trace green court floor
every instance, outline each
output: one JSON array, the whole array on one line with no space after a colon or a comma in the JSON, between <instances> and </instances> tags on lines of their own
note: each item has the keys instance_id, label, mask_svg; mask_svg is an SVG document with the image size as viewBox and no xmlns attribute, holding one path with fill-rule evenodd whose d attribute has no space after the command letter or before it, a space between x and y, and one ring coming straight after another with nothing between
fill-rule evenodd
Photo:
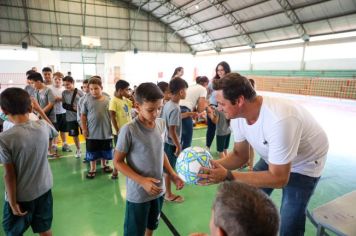
<instances>
[{"instance_id":1,"label":"green court floor","mask_svg":"<svg viewBox=\"0 0 356 236\"><path fill-rule=\"evenodd\" d=\"M85 177L87 165L74 158L72 153L63 153L64 157L56 160L50 160L54 181L53 193L54 199L54 210L53 231L54 235L67 236L111 236L123 234L123 227L125 203L125 179L121 174L118 180L111 180L109 175L100 172L99 167L97 177L93 180L87 180ZM163 211L181 235L187 235L193 232L209 232L209 223L211 204L215 194L216 186L203 187L199 186L187 186L180 192L187 200L182 204L165 203ZM312 209L341 195L356 189L355 174L355 161L345 156L338 156L331 151L324 174L308 207ZM193 145L204 147L205 143L205 128L194 131ZM172 234L162 220L155 235L167 236ZM275 190L272 196L275 203L280 206L281 190ZM315 235L315 228L308 221L305 235ZM4 196L4 184L2 179L0 183L0 195ZM30 229L25 235L33 235ZM0 175L4 174L1 166ZM5 235L1 228L0 235ZM213 155L217 156L216 152L212 151ZM3 205L3 196L0 202ZM214 145L211 150L216 150Z\"/></svg>"}]
</instances>

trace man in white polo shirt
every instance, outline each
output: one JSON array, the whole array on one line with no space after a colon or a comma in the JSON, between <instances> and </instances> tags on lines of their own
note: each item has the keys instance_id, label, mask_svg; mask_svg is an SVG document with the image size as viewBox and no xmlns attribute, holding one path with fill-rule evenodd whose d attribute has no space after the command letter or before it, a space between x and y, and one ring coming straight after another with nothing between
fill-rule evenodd
<instances>
[{"instance_id":1,"label":"man in white polo shirt","mask_svg":"<svg viewBox=\"0 0 356 236\"><path fill-rule=\"evenodd\" d=\"M325 164L328 148L328 140L325 132L308 111L301 106L291 101L282 99L257 96L248 79L236 73L230 73L220 80L218 85L217 98L219 109L223 111L227 119L231 119L231 126L234 136L235 145L232 152L224 159L213 161L213 169L202 168L206 173L201 175L203 184L217 183L226 180L237 180L260 188L269 195L276 188L283 188L283 193L281 207L281 221L280 236L304 235L305 228L306 210L309 201L319 180ZM249 147L249 143L261 157L252 172L244 172L230 171L240 167L246 163L249 157L248 153Z\"/></svg>"}]
</instances>

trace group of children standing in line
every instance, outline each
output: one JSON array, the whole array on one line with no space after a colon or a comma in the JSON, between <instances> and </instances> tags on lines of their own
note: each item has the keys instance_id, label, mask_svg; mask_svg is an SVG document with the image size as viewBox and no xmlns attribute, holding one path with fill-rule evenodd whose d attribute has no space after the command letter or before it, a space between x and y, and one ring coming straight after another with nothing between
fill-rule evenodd
<instances>
[{"instance_id":1,"label":"group of children standing in line","mask_svg":"<svg viewBox=\"0 0 356 236\"><path fill-rule=\"evenodd\" d=\"M103 91L101 77L95 76L83 82L83 92L75 88L73 78L57 72L53 74L54 82L53 89L46 87L50 84L51 74L50 68L43 68L44 81L40 73L29 71L27 79L34 85L26 86L25 90L14 88L6 89L1 95L0 106L16 129L10 129L0 134L0 162L4 164L7 200L4 212L4 228L6 233L22 234L30 225L34 232L43 235L51 235L52 211L53 205L51 191L53 185L51 172L47 158L47 149L54 150L55 141L51 149L51 144L58 134L56 130L63 133L68 132L74 139L77 150L75 157L79 158L81 154L79 139L79 125L86 140L86 160L90 162L90 169L85 177L92 180L96 175L96 161L101 159L102 170L106 173L112 173L112 178L116 179L119 171L128 177L126 183L127 191L124 235L152 235L153 231L157 228L163 200L180 203L184 201L183 196L176 195L170 190L172 181L178 190L183 188L184 183L174 171L176 160L181 150L182 118L195 116L196 112L181 113L179 101L186 98L188 83L178 76L173 76L165 90L152 83L142 83L135 89L135 100L129 90L129 83L123 80L116 82L115 95L112 99ZM219 152L224 153L228 147L230 134L227 122L223 114L215 109L207 108L208 115L218 127L218 140ZM33 121L28 119L33 107L43 116L43 120ZM34 176L31 180L41 178L47 180L30 182L30 189L24 186L30 173ZM30 139L43 142L42 150L38 150L27 140ZM115 141L114 170L106 162L113 159L112 134ZM131 110L136 103L137 116L132 119ZM64 134L62 138L63 148L67 147ZM17 142L11 141L10 136L18 137ZM20 155L14 155L13 150L19 150ZM61 92L62 80L65 89ZM50 123L45 122L48 116ZM14 175L18 178L11 179Z\"/></svg>"}]
</instances>

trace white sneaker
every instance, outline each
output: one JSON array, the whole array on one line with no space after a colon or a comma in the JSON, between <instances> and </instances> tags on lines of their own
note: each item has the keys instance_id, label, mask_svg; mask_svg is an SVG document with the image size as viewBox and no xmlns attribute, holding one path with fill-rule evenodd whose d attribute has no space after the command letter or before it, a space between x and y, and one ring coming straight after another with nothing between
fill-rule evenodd
<instances>
[{"instance_id":1,"label":"white sneaker","mask_svg":"<svg viewBox=\"0 0 356 236\"><path fill-rule=\"evenodd\" d=\"M77 150L75 156L77 159L81 158L81 150Z\"/></svg>"}]
</instances>

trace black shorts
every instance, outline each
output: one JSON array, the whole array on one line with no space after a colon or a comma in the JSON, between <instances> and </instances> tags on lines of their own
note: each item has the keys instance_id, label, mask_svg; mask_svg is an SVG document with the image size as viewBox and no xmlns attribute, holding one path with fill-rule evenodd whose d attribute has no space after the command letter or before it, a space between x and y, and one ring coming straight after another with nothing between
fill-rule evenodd
<instances>
[{"instance_id":1,"label":"black shorts","mask_svg":"<svg viewBox=\"0 0 356 236\"><path fill-rule=\"evenodd\" d=\"M229 148L230 138L231 134L227 134L229 135L221 135L223 136L216 135L217 150L218 152L222 152L227 149Z\"/></svg>"},{"instance_id":2,"label":"black shorts","mask_svg":"<svg viewBox=\"0 0 356 236\"><path fill-rule=\"evenodd\" d=\"M3 227L6 235L21 235L31 226L34 233L40 233L45 232L51 229L52 222L53 216L53 200L51 190L37 198L31 201L25 202L19 202L21 209L28 212L25 216L20 217L13 215L9 204L6 200L4 204L3 217Z\"/></svg>"},{"instance_id":3,"label":"black shorts","mask_svg":"<svg viewBox=\"0 0 356 236\"><path fill-rule=\"evenodd\" d=\"M57 131L63 132L67 132L66 115L65 113L61 114L56 114L56 122L54 123L54 127L55 127Z\"/></svg>"},{"instance_id":4,"label":"black shorts","mask_svg":"<svg viewBox=\"0 0 356 236\"><path fill-rule=\"evenodd\" d=\"M79 125L77 121L67 121L67 127L68 135L71 136L78 136L79 134Z\"/></svg>"}]
</instances>

